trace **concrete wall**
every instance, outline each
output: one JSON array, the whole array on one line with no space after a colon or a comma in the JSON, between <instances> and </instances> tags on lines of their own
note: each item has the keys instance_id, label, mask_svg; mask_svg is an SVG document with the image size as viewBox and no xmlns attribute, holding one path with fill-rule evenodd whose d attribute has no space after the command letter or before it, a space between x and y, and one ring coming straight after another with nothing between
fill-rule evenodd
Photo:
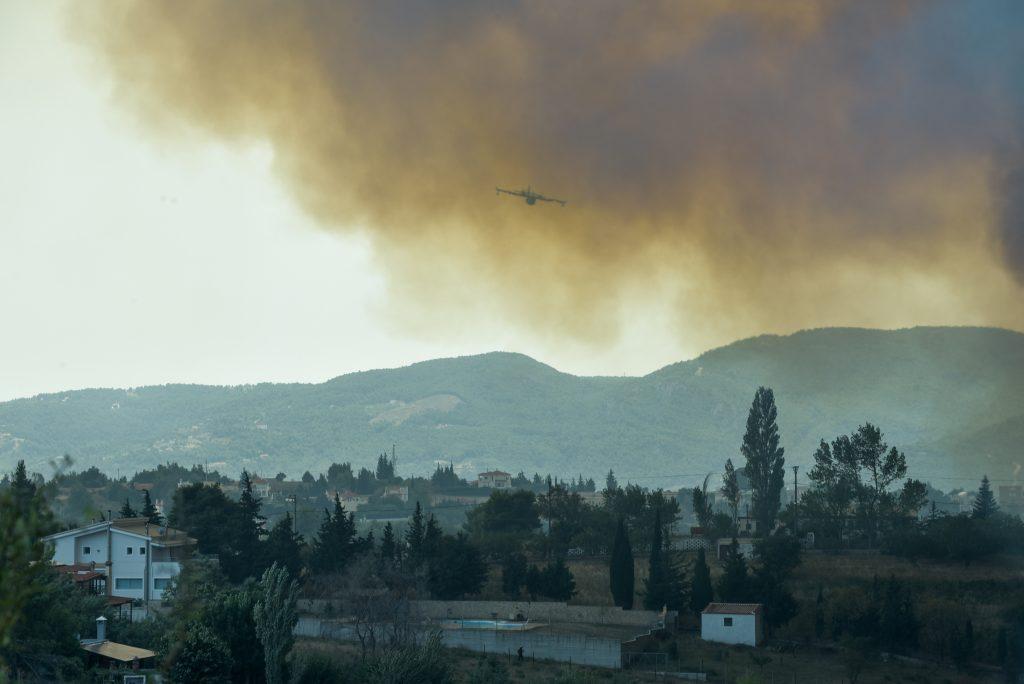
<instances>
[{"instance_id":1,"label":"concrete wall","mask_svg":"<svg viewBox=\"0 0 1024 684\"><path fill-rule=\"evenodd\" d=\"M449 618L490 619L496 614L498 619L514 619L519 613L532 622L555 623L582 623L649 627L661 621L661 613L654 611L632 610L626 611L619 607L607 606L579 606L556 602L500 601L412 601L413 611L427 619L439 620ZM674 621L675 613L670 611L666 619L670 623Z\"/></svg>"},{"instance_id":2,"label":"concrete wall","mask_svg":"<svg viewBox=\"0 0 1024 684\"><path fill-rule=\"evenodd\" d=\"M496 630L458 629L446 629L441 631L443 643L447 646L487 653L517 655L518 648L523 647L524 657L575 663L610 668L621 668L621 643L615 639L590 637L574 634L556 634L539 631L511 632Z\"/></svg>"},{"instance_id":3,"label":"concrete wall","mask_svg":"<svg viewBox=\"0 0 1024 684\"><path fill-rule=\"evenodd\" d=\"M756 615L727 615L716 613L703 613L701 617L701 636L702 640L731 644L740 644L754 646L761 642L760 625ZM732 625L726 627L726 619L731 619Z\"/></svg>"},{"instance_id":4,"label":"concrete wall","mask_svg":"<svg viewBox=\"0 0 1024 684\"><path fill-rule=\"evenodd\" d=\"M542 631L508 632L497 630L455 629L442 629L441 633L443 645L453 648L461 648L478 652L517 656L517 651L521 646L524 651L524 657L576 663L611 668L621 668L622 646L616 639L590 637L572 634L555 634ZM357 638L352 627L336 621L305 616L300 618L293 633L297 636L355 642Z\"/></svg>"}]
</instances>

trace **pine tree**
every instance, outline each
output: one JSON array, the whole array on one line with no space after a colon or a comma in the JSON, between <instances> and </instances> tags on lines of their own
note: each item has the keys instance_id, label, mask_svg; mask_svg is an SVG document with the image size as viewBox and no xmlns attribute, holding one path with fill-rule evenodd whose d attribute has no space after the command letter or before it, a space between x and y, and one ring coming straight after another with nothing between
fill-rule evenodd
<instances>
[{"instance_id":1,"label":"pine tree","mask_svg":"<svg viewBox=\"0 0 1024 684\"><path fill-rule=\"evenodd\" d=\"M750 579L745 558L739 551L737 542L734 537L732 547L728 552L724 571L718 582L717 591L720 600L726 602L748 602L751 597Z\"/></svg>"},{"instance_id":2,"label":"pine tree","mask_svg":"<svg viewBox=\"0 0 1024 684\"><path fill-rule=\"evenodd\" d=\"M326 510L313 549L311 564L313 568L322 573L336 573L342 571L360 547L355 532L354 520L349 514L348 516L336 493L333 513Z\"/></svg>"},{"instance_id":3,"label":"pine tree","mask_svg":"<svg viewBox=\"0 0 1024 684\"><path fill-rule=\"evenodd\" d=\"M757 390L749 413L741 451L746 459L745 473L751 482L753 514L757 522L759 535L771 534L781 503L781 493L784 483L784 449L778 445L780 440L777 423L777 410L772 389L762 387Z\"/></svg>"},{"instance_id":4,"label":"pine tree","mask_svg":"<svg viewBox=\"0 0 1024 684\"><path fill-rule=\"evenodd\" d=\"M614 605L630 610L633 606L635 589L634 562L632 551L624 519L620 516L612 548L610 562L610 588L613 598Z\"/></svg>"},{"instance_id":5,"label":"pine tree","mask_svg":"<svg viewBox=\"0 0 1024 684\"><path fill-rule=\"evenodd\" d=\"M132 518L136 517L137 513L130 505L130 501L127 496L125 502L120 512L120 518Z\"/></svg>"},{"instance_id":6,"label":"pine tree","mask_svg":"<svg viewBox=\"0 0 1024 684\"><path fill-rule=\"evenodd\" d=\"M11 484L11 488L14 498L16 509L24 515L28 514L32 507L32 502L36 494L36 485L28 476L24 460L19 460L16 466L14 478Z\"/></svg>"},{"instance_id":7,"label":"pine tree","mask_svg":"<svg viewBox=\"0 0 1024 684\"><path fill-rule=\"evenodd\" d=\"M267 566L263 557L264 548L259 542L267 533L264 527L266 519L261 513L262 505L261 499L254 494L250 474L244 469L240 479L241 494L236 511L231 545L234 552L233 563L229 562L232 567L227 573L235 580L261 573Z\"/></svg>"},{"instance_id":8,"label":"pine tree","mask_svg":"<svg viewBox=\"0 0 1024 684\"><path fill-rule=\"evenodd\" d=\"M274 525L265 542L265 550L266 564L276 564L287 569L291 577L298 578L302 568L301 550L304 543L302 536L295 531L290 513L286 513L284 518Z\"/></svg>"},{"instance_id":9,"label":"pine tree","mask_svg":"<svg viewBox=\"0 0 1024 684\"><path fill-rule=\"evenodd\" d=\"M151 525L163 525L163 519L157 510L151 499L148 488L147 490L143 490L144 498L143 507L140 513L140 516L146 518Z\"/></svg>"},{"instance_id":10,"label":"pine tree","mask_svg":"<svg viewBox=\"0 0 1024 684\"><path fill-rule=\"evenodd\" d=\"M437 557L441 541L443 534L439 524L431 512L428 517L423 536L422 553L423 560L431 560Z\"/></svg>"},{"instance_id":11,"label":"pine tree","mask_svg":"<svg viewBox=\"0 0 1024 684\"><path fill-rule=\"evenodd\" d=\"M997 512L999 508L992 491L988 477L985 475L982 479L979 489L974 502L972 514L974 518L981 519L987 519Z\"/></svg>"},{"instance_id":12,"label":"pine tree","mask_svg":"<svg viewBox=\"0 0 1024 684\"><path fill-rule=\"evenodd\" d=\"M387 563L394 563L396 560L396 545L392 523L390 521L385 524L383 532L382 541L380 548L380 556L383 561Z\"/></svg>"},{"instance_id":13,"label":"pine tree","mask_svg":"<svg viewBox=\"0 0 1024 684\"><path fill-rule=\"evenodd\" d=\"M693 576L690 595L690 609L700 614L713 600L713 588L709 568L707 564L705 550L700 548L693 565Z\"/></svg>"},{"instance_id":14,"label":"pine tree","mask_svg":"<svg viewBox=\"0 0 1024 684\"><path fill-rule=\"evenodd\" d=\"M418 566L422 560L423 545L425 532L421 506L419 500L416 503L414 514L405 533L405 538L407 550L407 559L414 568Z\"/></svg>"}]
</instances>

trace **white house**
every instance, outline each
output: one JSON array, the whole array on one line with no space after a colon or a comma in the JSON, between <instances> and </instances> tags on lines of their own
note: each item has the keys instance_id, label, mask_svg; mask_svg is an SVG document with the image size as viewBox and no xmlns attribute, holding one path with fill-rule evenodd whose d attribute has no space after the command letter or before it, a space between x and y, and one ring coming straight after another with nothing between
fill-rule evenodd
<instances>
[{"instance_id":1,"label":"white house","mask_svg":"<svg viewBox=\"0 0 1024 684\"><path fill-rule=\"evenodd\" d=\"M408 502L409 498L409 490L408 486L398 485L385 486L383 494L384 497L397 497L403 502Z\"/></svg>"},{"instance_id":2,"label":"white house","mask_svg":"<svg viewBox=\"0 0 1024 684\"><path fill-rule=\"evenodd\" d=\"M478 474L477 486L498 489L511 489L511 474L501 471L490 471Z\"/></svg>"},{"instance_id":3,"label":"white house","mask_svg":"<svg viewBox=\"0 0 1024 684\"><path fill-rule=\"evenodd\" d=\"M145 518L124 518L97 523L48 536L43 539L53 548L53 561L54 565L75 566L87 565L104 576L106 595L149 601L160 599L170 582L180 571L180 562L191 553L196 541L181 531L148 523Z\"/></svg>"},{"instance_id":4,"label":"white house","mask_svg":"<svg viewBox=\"0 0 1024 684\"><path fill-rule=\"evenodd\" d=\"M731 644L740 644L757 647L763 640L764 636L762 604L716 603L711 603L701 613L701 636L702 640Z\"/></svg>"}]
</instances>

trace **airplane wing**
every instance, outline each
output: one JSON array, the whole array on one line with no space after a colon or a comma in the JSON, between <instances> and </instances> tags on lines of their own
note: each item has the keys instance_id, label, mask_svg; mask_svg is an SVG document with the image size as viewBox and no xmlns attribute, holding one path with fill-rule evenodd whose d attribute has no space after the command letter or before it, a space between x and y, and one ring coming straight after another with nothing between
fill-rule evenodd
<instances>
[{"instance_id":1,"label":"airplane wing","mask_svg":"<svg viewBox=\"0 0 1024 684\"><path fill-rule=\"evenodd\" d=\"M517 191L509 190L498 187L496 187L496 194L503 193L515 196L526 196L522 191Z\"/></svg>"},{"instance_id":2,"label":"airplane wing","mask_svg":"<svg viewBox=\"0 0 1024 684\"><path fill-rule=\"evenodd\" d=\"M537 195L537 199L548 202L554 202L559 204L564 207L567 203L567 201L562 200L555 198L550 198L545 196Z\"/></svg>"}]
</instances>

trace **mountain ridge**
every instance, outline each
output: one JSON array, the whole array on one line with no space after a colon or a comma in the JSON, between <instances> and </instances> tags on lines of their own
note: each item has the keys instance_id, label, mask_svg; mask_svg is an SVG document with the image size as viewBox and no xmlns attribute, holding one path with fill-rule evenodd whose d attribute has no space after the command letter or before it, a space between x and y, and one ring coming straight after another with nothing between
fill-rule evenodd
<instances>
[{"instance_id":1,"label":"mountain ridge","mask_svg":"<svg viewBox=\"0 0 1024 684\"><path fill-rule=\"evenodd\" d=\"M371 465L379 452L398 442L405 472L423 473L436 461L453 460L468 473L487 468L599 476L610 468L636 478L665 474L665 484L719 469L727 456L736 460L749 401L759 384L775 388L787 462L807 465L818 441L852 430L867 420L880 425L923 475L972 481L983 464L991 477L1012 477L1021 459L1014 442L1024 411L1024 334L999 328L923 327L892 330L826 328L746 338L641 376L576 376L515 352L497 352L424 361L403 367L356 372L317 383L264 383L228 386L172 384L123 389L97 388L46 394L0 403L0 460L23 458L37 468L67 451L81 468L93 465L112 471L129 463L140 468L167 461L214 463L230 474L244 467L261 472L323 470L331 461L350 460L356 465ZM974 433L986 438L985 458L972 459L964 440Z\"/></svg>"}]
</instances>

